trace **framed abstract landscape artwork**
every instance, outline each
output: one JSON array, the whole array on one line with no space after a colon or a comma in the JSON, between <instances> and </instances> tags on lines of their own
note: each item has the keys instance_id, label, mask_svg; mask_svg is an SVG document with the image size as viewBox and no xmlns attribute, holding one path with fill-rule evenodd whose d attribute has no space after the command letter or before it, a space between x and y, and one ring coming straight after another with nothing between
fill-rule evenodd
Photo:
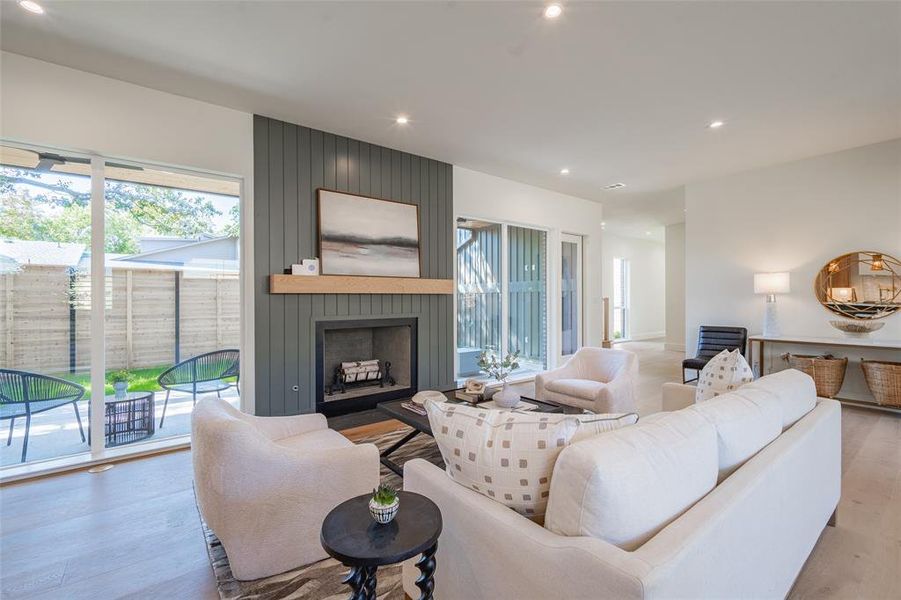
<instances>
[{"instance_id":1,"label":"framed abstract landscape artwork","mask_svg":"<svg viewBox=\"0 0 901 600\"><path fill-rule=\"evenodd\" d=\"M319 255L322 275L342 275L420 277L419 208L415 205L351 194L321 188L317 190L319 225Z\"/></svg>"}]
</instances>

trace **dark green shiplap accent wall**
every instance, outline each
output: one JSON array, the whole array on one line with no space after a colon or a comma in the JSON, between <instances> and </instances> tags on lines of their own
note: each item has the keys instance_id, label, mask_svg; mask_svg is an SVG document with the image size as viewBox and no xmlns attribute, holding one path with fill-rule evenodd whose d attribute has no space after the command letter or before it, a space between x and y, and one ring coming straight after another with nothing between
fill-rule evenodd
<instances>
[{"instance_id":1,"label":"dark green shiplap accent wall","mask_svg":"<svg viewBox=\"0 0 901 600\"><path fill-rule=\"evenodd\" d=\"M268 275L282 272L292 264L317 255L316 189L321 187L420 205L422 277L452 279L454 248L452 237L453 213L452 166L438 161L256 115L254 119L254 161L255 399L257 415L291 415L315 411L315 324L317 320L406 316L419 318L418 369L419 389L450 389L453 383L453 301L450 295L269 295Z\"/></svg>"}]
</instances>

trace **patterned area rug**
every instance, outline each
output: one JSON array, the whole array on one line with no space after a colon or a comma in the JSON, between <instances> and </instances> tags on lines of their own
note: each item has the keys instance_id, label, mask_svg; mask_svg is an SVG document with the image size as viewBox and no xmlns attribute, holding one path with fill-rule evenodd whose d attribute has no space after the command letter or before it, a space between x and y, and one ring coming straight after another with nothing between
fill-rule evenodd
<instances>
[{"instance_id":1,"label":"patterned area rug","mask_svg":"<svg viewBox=\"0 0 901 600\"><path fill-rule=\"evenodd\" d=\"M227 556L221 543L201 519L209 556L222 600L274 600L287 599L346 600L351 589L341 582L349 569L333 559L328 559L263 579L248 581L237 581L232 575ZM433 438L421 433L390 456L401 465L411 458L423 458L443 468L443 462ZM379 568L377 594L378 600L403 600L404 596L401 580L400 564ZM358 443L370 442L376 444L381 450L391 445L409 432L408 427L378 436L358 440ZM382 465L381 470L382 481L401 489L403 480Z\"/></svg>"}]
</instances>

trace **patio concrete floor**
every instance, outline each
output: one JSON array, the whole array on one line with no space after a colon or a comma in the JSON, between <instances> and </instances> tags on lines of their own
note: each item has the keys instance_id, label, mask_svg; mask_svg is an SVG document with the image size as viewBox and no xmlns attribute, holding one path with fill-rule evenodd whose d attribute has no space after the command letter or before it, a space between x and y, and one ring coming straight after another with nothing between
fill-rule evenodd
<instances>
[{"instance_id":1,"label":"patio concrete floor","mask_svg":"<svg viewBox=\"0 0 901 600\"><path fill-rule=\"evenodd\" d=\"M89 452L88 442L82 442L72 405L67 405L34 415L31 424L27 457L28 462L38 461ZM159 421L162 414L165 392L155 392L155 434L135 443L136 444L189 434L191 427L190 419L193 403L190 394L174 392L170 395L163 428L159 429ZM17 418L13 432L11 445L7 446L6 441L9 434L9 420L0 421L0 468L20 464L25 431L25 418ZM88 433L88 403L84 401L78 403L86 437ZM221 393L223 398L235 405L239 406L239 397L233 387Z\"/></svg>"}]
</instances>

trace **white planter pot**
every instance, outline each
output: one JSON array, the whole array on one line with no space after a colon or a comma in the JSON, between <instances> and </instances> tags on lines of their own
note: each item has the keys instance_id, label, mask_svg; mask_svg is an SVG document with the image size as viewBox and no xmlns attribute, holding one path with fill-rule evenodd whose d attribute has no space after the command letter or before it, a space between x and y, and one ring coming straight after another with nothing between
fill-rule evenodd
<instances>
[{"instance_id":1,"label":"white planter pot","mask_svg":"<svg viewBox=\"0 0 901 600\"><path fill-rule=\"evenodd\" d=\"M514 408L520 403L520 394L517 392L511 389L508 383L504 382L503 388L499 391L494 393L492 399L497 406L501 408Z\"/></svg>"},{"instance_id":2,"label":"white planter pot","mask_svg":"<svg viewBox=\"0 0 901 600\"><path fill-rule=\"evenodd\" d=\"M125 399L127 394L128 382L115 382L113 385L116 399Z\"/></svg>"},{"instance_id":3,"label":"white planter pot","mask_svg":"<svg viewBox=\"0 0 901 600\"><path fill-rule=\"evenodd\" d=\"M370 499L369 504L369 508L371 515L375 521L381 524L386 524L392 521L395 517L398 511L399 505L399 498L395 498L395 501L389 505L384 505L376 503L374 499Z\"/></svg>"}]
</instances>

